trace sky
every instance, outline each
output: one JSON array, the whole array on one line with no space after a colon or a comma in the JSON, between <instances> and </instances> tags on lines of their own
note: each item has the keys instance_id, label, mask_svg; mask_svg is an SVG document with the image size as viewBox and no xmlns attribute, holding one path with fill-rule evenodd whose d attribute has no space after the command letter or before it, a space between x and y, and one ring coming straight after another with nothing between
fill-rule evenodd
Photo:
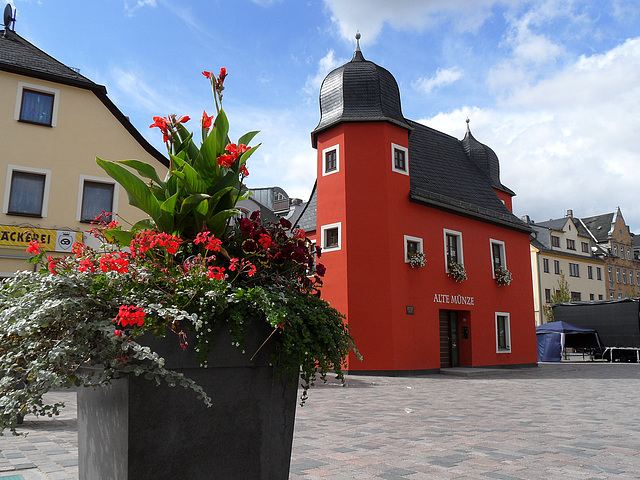
<instances>
[{"instance_id":1,"label":"sky","mask_svg":"<svg viewBox=\"0 0 640 480\"><path fill-rule=\"evenodd\" d=\"M107 88L109 97L158 150L166 152L159 129L148 129L154 115L190 115L196 132L202 110L216 111L208 82L200 72L227 69L223 105L230 120L232 140L251 130L261 130L254 141L263 143L249 161L248 187L282 186L291 196L307 200L315 179L316 151L311 147L310 134L319 121L318 93L323 79L333 69L351 60L355 47L355 32L361 32L360 46L365 58L389 70L398 82L404 116L461 139L465 136L468 117L474 138L494 149L500 161L502 183L517 193L513 205L516 216L528 215L536 222L563 217L569 208L579 218L611 212L619 206L632 232L640 234L640 203L638 184L640 163L640 4L634 0L198 0L178 2L173 0L10 0L17 10L16 32L58 60Z\"/></svg>"}]
</instances>

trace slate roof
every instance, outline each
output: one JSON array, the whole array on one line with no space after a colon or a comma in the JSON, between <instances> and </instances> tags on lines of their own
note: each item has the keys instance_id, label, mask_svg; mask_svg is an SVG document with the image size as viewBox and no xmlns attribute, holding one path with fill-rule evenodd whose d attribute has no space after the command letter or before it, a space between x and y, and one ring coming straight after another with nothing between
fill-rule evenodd
<instances>
[{"instance_id":1,"label":"slate roof","mask_svg":"<svg viewBox=\"0 0 640 480\"><path fill-rule=\"evenodd\" d=\"M150 144L131 123L127 117L119 110L107 96L107 91L105 86L97 84L85 77L75 70L68 67L30 43L12 30L5 31L0 29L0 71L11 73L71 86L91 90L105 106L146 151L165 166L169 166L169 160Z\"/></svg>"},{"instance_id":2,"label":"slate roof","mask_svg":"<svg viewBox=\"0 0 640 480\"><path fill-rule=\"evenodd\" d=\"M104 86L98 85L82 75L75 70L68 67L24 39L12 30L8 30L5 37L5 31L0 31L0 70L64 84L85 88L106 90Z\"/></svg>"},{"instance_id":3,"label":"slate roof","mask_svg":"<svg viewBox=\"0 0 640 480\"><path fill-rule=\"evenodd\" d=\"M317 182L315 182L309 200L300 214L299 218L292 218L291 220L295 227L303 230L306 232L316 231L317 227Z\"/></svg>"},{"instance_id":4,"label":"slate roof","mask_svg":"<svg viewBox=\"0 0 640 480\"><path fill-rule=\"evenodd\" d=\"M615 219L615 213L613 212L598 215L581 219L584 224L595 238L598 243L603 243L608 242L609 238L608 237Z\"/></svg>"},{"instance_id":5,"label":"slate roof","mask_svg":"<svg viewBox=\"0 0 640 480\"><path fill-rule=\"evenodd\" d=\"M550 229L557 231L564 231L566 224L570 217L562 217L557 219L551 219L547 221L541 222L536 222L536 226L542 227ZM589 232L585 227L579 218L571 217L571 219L577 230L579 235L585 237L592 238Z\"/></svg>"},{"instance_id":6,"label":"slate roof","mask_svg":"<svg viewBox=\"0 0 640 480\"><path fill-rule=\"evenodd\" d=\"M414 129L409 138L410 197L412 201L439 208L526 232L531 232L530 227L507 208L493 189L491 176L465 152L463 142L453 137L416 122L409 121L410 126Z\"/></svg>"},{"instance_id":7,"label":"slate roof","mask_svg":"<svg viewBox=\"0 0 640 480\"><path fill-rule=\"evenodd\" d=\"M387 70L365 59L361 51L357 48L351 61L333 70L325 77L320 90L320 119L319 123L311 134L313 147L317 146L317 134L323 130L341 122L385 121L409 129L411 128L402 113L399 88L392 74Z\"/></svg>"}]
</instances>

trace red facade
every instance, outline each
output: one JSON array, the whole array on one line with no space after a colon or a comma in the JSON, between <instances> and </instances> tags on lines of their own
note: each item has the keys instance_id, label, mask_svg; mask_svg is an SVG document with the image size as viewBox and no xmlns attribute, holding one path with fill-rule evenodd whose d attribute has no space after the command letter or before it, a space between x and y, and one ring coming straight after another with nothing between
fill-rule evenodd
<instances>
[{"instance_id":1,"label":"red facade","mask_svg":"<svg viewBox=\"0 0 640 480\"><path fill-rule=\"evenodd\" d=\"M327 267L323 297L345 314L364 360L350 356L347 367L350 372L419 372L454 366L536 365L537 358L528 232L526 228L482 217L469 210L421 202L412 195L412 161L418 162L418 154L411 149L410 135L418 135L410 128L383 119L379 121L337 121L312 133L318 155L316 229L314 235L318 244L324 247L320 261ZM458 283L447 274L447 232L458 240L456 252L469 278ZM511 272L513 280L509 285L499 286L494 277L494 246L501 253L503 265ZM407 241L419 243L427 261L423 267L413 269L407 261ZM489 189L489 195L496 195L511 211L511 195L506 187ZM394 149L406 151L407 172L394 168ZM336 151L335 165L327 165L327 153Z\"/></svg>"}]
</instances>

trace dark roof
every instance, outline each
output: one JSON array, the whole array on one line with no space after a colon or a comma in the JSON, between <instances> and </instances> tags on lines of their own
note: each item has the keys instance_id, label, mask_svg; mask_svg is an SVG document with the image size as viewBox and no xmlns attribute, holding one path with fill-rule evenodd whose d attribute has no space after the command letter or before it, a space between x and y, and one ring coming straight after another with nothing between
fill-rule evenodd
<instances>
[{"instance_id":1,"label":"dark roof","mask_svg":"<svg viewBox=\"0 0 640 480\"><path fill-rule=\"evenodd\" d=\"M556 219L551 219L547 221L541 222L536 222L536 226L546 228L557 231L564 231L564 228L568 220L571 219L576 228L579 235L585 237L592 238L589 232L585 227L579 218L569 217L564 217Z\"/></svg>"},{"instance_id":2,"label":"dark roof","mask_svg":"<svg viewBox=\"0 0 640 480\"><path fill-rule=\"evenodd\" d=\"M507 208L493 189L493 181L490 174L466 153L463 142L453 137L416 122L408 121L414 129L409 138L410 197L413 201L504 226L527 232L531 231L530 227Z\"/></svg>"},{"instance_id":3,"label":"dark roof","mask_svg":"<svg viewBox=\"0 0 640 480\"><path fill-rule=\"evenodd\" d=\"M608 235L611 230L615 215L614 211L609 213L603 214L590 217L582 218L581 219L585 226L595 238L598 243L608 242Z\"/></svg>"},{"instance_id":4,"label":"dark roof","mask_svg":"<svg viewBox=\"0 0 640 480\"><path fill-rule=\"evenodd\" d=\"M301 212L298 218L292 218L291 220L295 227L303 230L306 232L316 231L317 227L317 182L315 182L310 197L304 208Z\"/></svg>"},{"instance_id":5,"label":"dark roof","mask_svg":"<svg viewBox=\"0 0 640 480\"><path fill-rule=\"evenodd\" d=\"M131 123L127 117L119 110L107 96L106 87L95 83L82 75L77 71L68 67L30 43L12 30L4 31L0 29L0 71L16 74L80 88L91 90L105 106L120 122L145 150L165 166L169 165L168 159L150 144Z\"/></svg>"},{"instance_id":6,"label":"dark roof","mask_svg":"<svg viewBox=\"0 0 640 480\"><path fill-rule=\"evenodd\" d=\"M488 172L493 187L503 191L513 196L515 193L500 182L500 170L498 157L492 149L486 145L476 140L471 133L469 127L467 127L467 132L462 141L463 149L471 159L484 171ZM467 118L467 126L469 121Z\"/></svg>"},{"instance_id":7,"label":"dark roof","mask_svg":"<svg viewBox=\"0 0 640 480\"><path fill-rule=\"evenodd\" d=\"M351 61L333 70L325 77L320 90L320 121L312 133L312 144L315 149L317 142L317 134L325 129L342 122L385 121L409 129L409 125L402 113L399 88L395 79L389 71L365 59L358 48Z\"/></svg>"}]
</instances>

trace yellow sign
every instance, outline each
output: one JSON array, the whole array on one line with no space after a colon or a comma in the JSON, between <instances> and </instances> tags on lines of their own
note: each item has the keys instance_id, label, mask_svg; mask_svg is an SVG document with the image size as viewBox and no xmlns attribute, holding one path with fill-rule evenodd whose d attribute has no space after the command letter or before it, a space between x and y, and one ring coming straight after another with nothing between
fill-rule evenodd
<instances>
[{"instance_id":1,"label":"yellow sign","mask_svg":"<svg viewBox=\"0 0 640 480\"><path fill-rule=\"evenodd\" d=\"M0 225L0 246L22 248L26 249L31 241L35 241L39 243L45 251L71 252L73 242L82 242L82 233L73 231L46 229L31 227L24 227L5 225Z\"/></svg>"}]
</instances>

